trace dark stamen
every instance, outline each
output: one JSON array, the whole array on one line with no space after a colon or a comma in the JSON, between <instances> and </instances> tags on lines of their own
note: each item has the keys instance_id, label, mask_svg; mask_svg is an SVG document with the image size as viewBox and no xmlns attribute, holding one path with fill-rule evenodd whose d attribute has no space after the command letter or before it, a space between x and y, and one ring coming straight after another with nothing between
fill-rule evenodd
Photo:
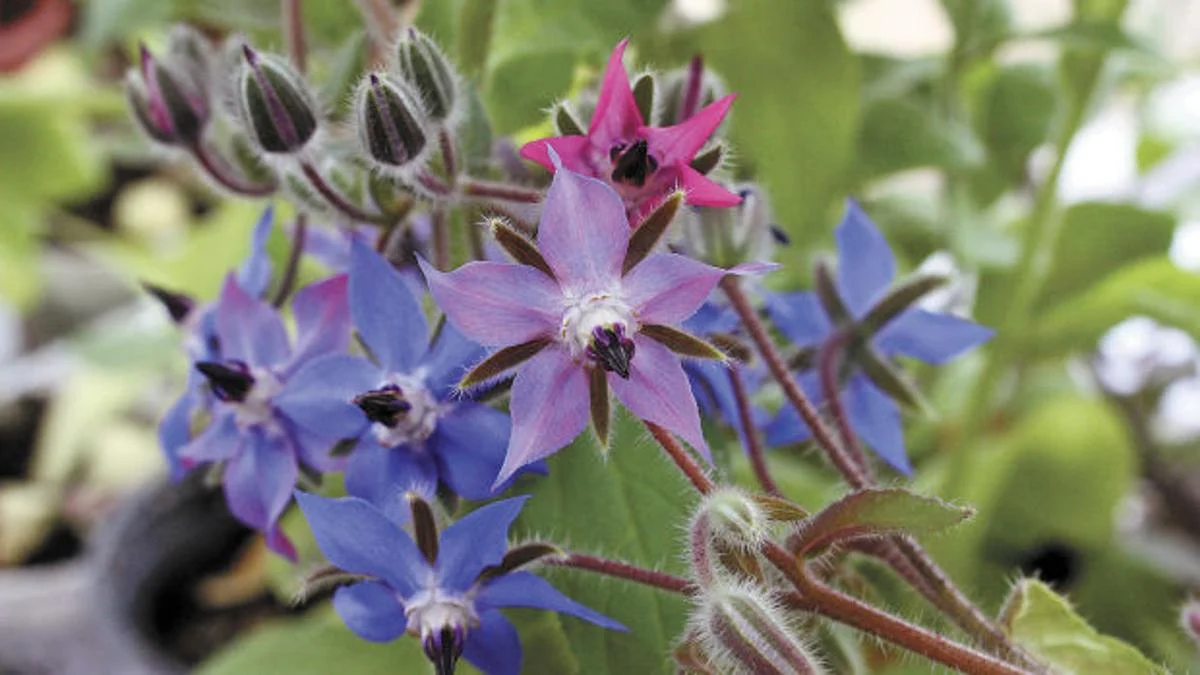
<instances>
[{"instance_id":1,"label":"dark stamen","mask_svg":"<svg viewBox=\"0 0 1200 675\"><path fill-rule=\"evenodd\" d=\"M197 362L194 367L208 379L212 390L218 399L227 402L243 402L255 383L254 377L250 375L248 366L240 361L228 361L226 362Z\"/></svg>"},{"instance_id":2,"label":"dark stamen","mask_svg":"<svg viewBox=\"0 0 1200 675\"><path fill-rule=\"evenodd\" d=\"M615 145L610 152L610 157L614 163L611 180L617 183L628 183L641 188L645 183L647 177L657 169L657 161L648 152L647 142L643 139L628 146Z\"/></svg>"},{"instance_id":3,"label":"dark stamen","mask_svg":"<svg viewBox=\"0 0 1200 675\"><path fill-rule=\"evenodd\" d=\"M426 656L435 666L437 675L453 675L457 661L461 655L465 639L465 633L461 626L445 626L436 634L432 634L424 640L423 648Z\"/></svg>"},{"instance_id":4,"label":"dark stamen","mask_svg":"<svg viewBox=\"0 0 1200 675\"><path fill-rule=\"evenodd\" d=\"M624 326L619 323L612 327L597 327L593 329L592 340L586 350L587 356L607 371L617 373L622 379L628 379L630 374L629 366L634 354L635 346L632 340L626 337Z\"/></svg>"},{"instance_id":5,"label":"dark stamen","mask_svg":"<svg viewBox=\"0 0 1200 675\"><path fill-rule=\"evenodd\" d=\"M389 428L395 427L411 408L411 404L404 398L402 390L394 384L390 384L378 389L366 392L355 397L352 402L361 409L372 422L380 423Z\"/></svg>"}]
</instances>

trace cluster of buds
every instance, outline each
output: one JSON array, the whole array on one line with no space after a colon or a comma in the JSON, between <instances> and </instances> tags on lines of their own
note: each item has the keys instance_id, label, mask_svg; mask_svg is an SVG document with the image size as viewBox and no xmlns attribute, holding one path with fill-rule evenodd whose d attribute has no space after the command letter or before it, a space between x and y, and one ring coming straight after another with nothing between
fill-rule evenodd
<instances>
[{"instance_id":1,"label":"cluster of buds","mask_svg":"<svg viewBox=\"0 0 1200 675\"><path fill-rule=\"evenodd\" d=\"M147 136L161 145L187 148L199 145L213 119L210 104L215 66L215 57L211 44L202 36L189 27L181 25L175 28L169 36L166 55L157 58L145 45L140 46L139 65L128 72L125 81L126 95L135 120Z\"/></svg>"}]
</instances>

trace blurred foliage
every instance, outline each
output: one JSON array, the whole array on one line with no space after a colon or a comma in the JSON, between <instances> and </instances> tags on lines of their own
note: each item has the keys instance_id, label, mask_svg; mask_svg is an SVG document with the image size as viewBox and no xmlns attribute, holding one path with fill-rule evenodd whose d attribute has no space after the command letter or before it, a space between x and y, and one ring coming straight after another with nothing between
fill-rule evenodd
<instances>
[{"instance_id":1,"label":"blurred foliage","mask_svg":"<svg viewBox=\"0 0 1200 675\"><path fill-rule=\"evenodd\" d=\"M787 268L770 283L789 288L807 287L811 255L826 248L844 197L861 197L911 269L936 250L948 250L977 286L973 315L1000 330L995 346L938 372L916 370L940 417L909 419L909 442L920 461L915 487L974 507L973 520L927 542L948 571L992 610L1000 610L1027 647L1073 672L1152 672L1149 663L1128 646L1095 633L1085 620L1179 672L1198 667L1194 650L1173 623L1187 587L1119 536L1116 515L1139 487L1139 457L1120 419L1071 372L1109 328L1136 313L1200 336L1200 276L1180 268L1167 256L1179 221L1196 217L1197 200L1150 204L1128 195L1064 205L1058 192L1066 150L1083 125L1118 99L1144 102L1186 69L1168 62L1151 34L1131 32L1122 0L1078 0L1065 24L1023 34L1006 0L942 0L955 40L945 54L905 57L853 51L838 24L847 3L787 0L734 1L713 21L692 26L665 0L425 0L415 20L442 43L470 81L473 108L464 140L470 162L489 155L494 133L528 137L545 131L547 107L590 84L616 40L632 36L631 55L641 64L674 69L698 53L739 97L728 128L735 154L727 176L761 181L792 244L778 253ZM81 4L75 35L0 82L0 298L27 312L47 302L45 262L57 247L97 260L124 288L144 279L207 298L247 250L246 232L262 204L222 199L141 144L125 119L117 80L140 40L160 45L171 21L193 21L215 35L240 30L265 48L280 47L277 0L94 0ZM615 422L611 455L602 459L585 438L555 457L516 529L521 538L547 537L578 549L681 572L679 531L689 511L685 486L633 421L623 416ZM57 390L39 440L38 486L82 480L124 484L158 470L149 419L164 406L144 392L165 390L164 372L179 367L170 330L161 321L150 328L102 327L74 335L83 370ZM515 612L526 645L527 672L588 673L673 672L666 658L687 616L684 602L647 589L559 570L548 576L566 594L630 626L628 635L597 630L575 620L532 611ZM417 672L425 667L415 640L365 646L324 610L255 630L212 659L200 672ZM329 109L344 114L347 89L363 66L364 28L353 0L313 0L304 4L316 79ZM810 453L780 448L771 459L787 496L812 509L836 499L841 487ZM45 489L0 488L0 531L16 519L28 526L0 542L0 560L10 561L55 508ZM1137 147L1140 172L1160 166L1189 140L1152 128L1139 117ZM1070 573L1054 583L1071 604L1034 581L1009 582L1047 556L1069 559ZM714 449L728 475L749 486L753 480L731 434L719 429L727 447ZM277 230L268 247L280 263L287 243ZM835 629L829 640L845 647L854 637ZM131 181L115 177L130 166L144 172ZM1029 57L1008 54L1033 45Z\"/></svg>"}]
</instances>

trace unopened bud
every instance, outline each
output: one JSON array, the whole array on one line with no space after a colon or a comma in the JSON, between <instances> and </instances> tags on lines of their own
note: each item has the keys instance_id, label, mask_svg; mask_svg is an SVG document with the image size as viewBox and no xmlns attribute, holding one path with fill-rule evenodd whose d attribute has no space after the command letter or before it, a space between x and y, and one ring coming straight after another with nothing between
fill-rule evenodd
<instances>
[{"instance_id":1,"label":"unopened bud","mask_svg":"<svg viewBox=\"0 0 1200 675\"><path fill-rule=\"evenodd\" d=\"M172 65L188 76L192 81L206 92L212 92L216 87L218 74L217 55L212 42L190 25L180 23L172 28L168 37L167 47L168 59Z\"/></svg>"},{"instance_id":2,"label":"unopened bud","mask_svg":"<svg viewBox=\"0 0 1200 675\"><path fill-rule=\"evenodd\" d=\"M747 550L754 550L767 539L770 533L770 518L761 504L748 494L737 488L727 487L715 491L705 497L699 508L699 513L708 519L709 536L716 542L731 548Z\"/></svg>"},{"instance_id":3,"label":"unopened bud","mask_svg":"<svg viewBox=\"0 0 1200 675\"><path fill-rule=\"evenodd\" d=\"M379 167L385 169L399 169L416 163L427 147L427 133L422 123L423 109L409 86L377 73L370 73L361 83L356 98L356 118L360 142L370 159Z\"/></svg>"},{"instance_id":4,"label":"unopened bud","mask_svg":"<svg viewBox=\"0 0 1200 675\"><path fill-rule=\"evenodd\" d=\"M247 45L242 45L244 64L238 80L237 99L242 120L251 138L262 151L269 154L290 155L300 153L316 134L319 122L317 102L300 74L284 60L269 54L260 54Z\"/></svg>"},{"instance_id":5,"label":"unopened bud","mask_svg":"<svg viewBox=\"0 0 1200 675\"><path fill-rule=\"evenodd\" d=\"M425 110L433 121L441 122L454 117L455 107L460 98L458 90L458 78L451 63L434 41L414 27L408 27L402 34L397 46L397 66L402 77L419 91L425 104Z\"/></svg>"},{"instance_id":6,"label":"unopened bud","mask_svg":"<svg viewBox=\"0 0 1200 675\"><path fill-rule=\"evenodd\" d=\"M692 623L700 632L709 656L719 672L752 673L759 675L811 675L824 672L824 668L787 619L780 607L755 588L724 585L708 589Z\"/></svg>"},{"instance_id":7,"label":"unopened bud","mask_svg":"<svg viewBox=\"0 0 1200 675\"><path fill-rule=\"evenodd\" d=\"M126 94L135 119L146 134L159 143L184 146L196 144L202 136L210 118L210 110L204 88L170 64L159 60L143 45L140 49L140 66L126 76Z\"/></svg>"}]
</instances>

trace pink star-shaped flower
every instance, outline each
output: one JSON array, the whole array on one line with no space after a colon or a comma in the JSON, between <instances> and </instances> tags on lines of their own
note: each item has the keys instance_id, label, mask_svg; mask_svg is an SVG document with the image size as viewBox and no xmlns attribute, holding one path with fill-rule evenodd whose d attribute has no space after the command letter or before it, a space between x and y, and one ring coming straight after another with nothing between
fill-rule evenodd
<instances>
[{"instance_id":1,"label":"pink star-shaped flower","mask_svg":"<svg viewBox=\"0 0 1200 675\"><path fill-rule=\"evenodd\" d=\"M627 38L617 45L609 59L595 110L586 136L575 135L540 139L524 145L519 153L524 157L554 171L548 150L553 147L567 169L605 181L620 194L635 227L661 198L680 186L686 193L686 203L697 206L730 207L741 201L739 196L706 177L689 165L725 117L736 95L730 94L702 109L683 123L667 127L651 127L647 125L635 101L622 57L628 42Z\"/></svg>"}]
</instances>

